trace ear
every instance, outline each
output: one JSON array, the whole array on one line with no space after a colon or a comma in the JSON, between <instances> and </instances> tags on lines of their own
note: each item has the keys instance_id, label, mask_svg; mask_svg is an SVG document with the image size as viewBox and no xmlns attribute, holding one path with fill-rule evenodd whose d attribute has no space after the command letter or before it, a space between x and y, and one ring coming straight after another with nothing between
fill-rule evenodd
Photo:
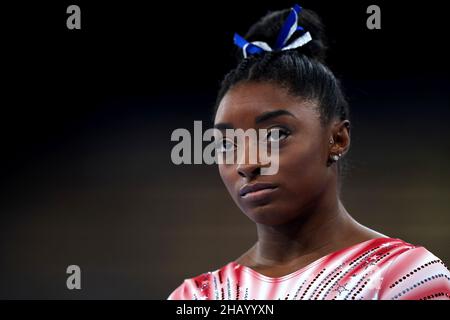
<instances>
[{"instance_id":1,"label":"ear","mask_svg":"<svg viewBox=\"0 0 450 320\"><path fill-rule=\"evenodd\" d=\"M348 120L337 121L331 128L331 133L329 139L332 138L334 142L330 146L330 153L336 154L340 154L345 155L348 151L350 147L351 138L350 137L350 121Z\"/></svg>"}]
</instances>

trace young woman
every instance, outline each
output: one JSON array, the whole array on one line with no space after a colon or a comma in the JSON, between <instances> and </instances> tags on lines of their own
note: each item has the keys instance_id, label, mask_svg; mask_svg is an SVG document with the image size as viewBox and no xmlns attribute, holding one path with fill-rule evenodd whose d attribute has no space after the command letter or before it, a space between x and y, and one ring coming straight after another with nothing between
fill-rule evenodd
<instances>
[{"instance_id":1,"label":"young woman","mask_svg":"<svg viewBox=\"0 0 450 320\"><path fill-rule=\"evenodd\" d=\"M226 75L217 99L214 127L224 131L225 136L218 151L224 153L235 148L235 141L226 138L225 128L256 129L268 129L267 140L279 142L278 172L273 175L261 175L262 164L243 161L232 164L219 164L220 174L227 189L238 206L256 225L258 241L238 258L219 269L186 280L170 294L169 299L395 299L450 299L450 272L441 260L426 249L382 234L363 226L353 219L339 199L341 163L350 146L350 132L349 109L339 83L324 62L326 46L321 22L314 12L295 6L291 9L270 13L252 26L244 38L235 34L235 42L240 48L241 59L237 67Z\"/></svg>"}]
</instances>

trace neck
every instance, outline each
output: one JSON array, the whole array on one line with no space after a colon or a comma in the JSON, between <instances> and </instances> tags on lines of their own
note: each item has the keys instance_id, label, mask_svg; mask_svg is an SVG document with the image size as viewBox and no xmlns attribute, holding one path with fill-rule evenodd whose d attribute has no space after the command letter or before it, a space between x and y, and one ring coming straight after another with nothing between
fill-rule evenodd
<instances>
[{"instance_id":1,"label":"neck","mask_svg":"<svg viewBox=\"0 0 450 320\"><path fill-rule=\"evenodd\" d=\"M295 264L304 260L315 259L335 250L337 250L351 241L350 239L357 229L357 222L352 218L334 193L334 196L329 196L321 199L320 204L311 209L305 210L296 221L291 221L285 225L272 226L257 224L257 230L258 240L254 248L252 258L256 264L266 266Z\"/></svg>"}]
</instances>

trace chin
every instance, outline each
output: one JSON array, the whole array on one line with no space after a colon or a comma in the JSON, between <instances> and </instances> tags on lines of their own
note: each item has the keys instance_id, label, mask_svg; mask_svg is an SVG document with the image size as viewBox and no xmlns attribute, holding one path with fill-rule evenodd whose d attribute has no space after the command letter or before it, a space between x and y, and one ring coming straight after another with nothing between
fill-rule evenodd
<instances>
[{"instance_id":1,"label":"chin","mask_svg":"<svg viewBox=\"0 0 450 320\"><path fill-rule=\"evenodd\" d=\"M249 219L258 224L261 224L269 226L275 226L286 225L292 223L299 220L303 220L308 215L302 214L298 214L302 212L301 207L294 206L290 203L279 203L271 202L264 205L241 208L241 209Z\"/></svg>"},{"instance_id":2,"label":"chin","mask_svg":"<svg viewBox=\"0 0 450 320\"><path fill-rule=\"evenodd\" d=\"M272 226L281 225L286 223L290 221L290 217L280 212L284 212L271 203L268 204L256 206L249 208L241 209L249 219L253 221L254 223Z\"/></svg>"}]
</instances>

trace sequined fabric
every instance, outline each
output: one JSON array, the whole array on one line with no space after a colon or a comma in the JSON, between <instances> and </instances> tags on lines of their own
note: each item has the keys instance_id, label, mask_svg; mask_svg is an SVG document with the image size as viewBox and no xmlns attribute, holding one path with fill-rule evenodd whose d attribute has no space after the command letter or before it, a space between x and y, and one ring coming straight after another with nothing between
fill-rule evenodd
<instances>
[{"instance_id":1,"label":"sequined fabric","mask_svg":"<svg viewBox=\"0 0 450 320\"><path fill-rule=\"evenodd\" d=\"M219 269L205 273L193 278L185 279L183 283L170 294L168 300L274 300L278 299L301 300L309 299L316 300L418 300L441 299L450 300L450 272L443 262L422 246L416 246L394 238L377 238L331 253L292 273L281 277L274 278L263 275L248 267L239 264L233 261Z\"/></svg>"}]
</instances>

